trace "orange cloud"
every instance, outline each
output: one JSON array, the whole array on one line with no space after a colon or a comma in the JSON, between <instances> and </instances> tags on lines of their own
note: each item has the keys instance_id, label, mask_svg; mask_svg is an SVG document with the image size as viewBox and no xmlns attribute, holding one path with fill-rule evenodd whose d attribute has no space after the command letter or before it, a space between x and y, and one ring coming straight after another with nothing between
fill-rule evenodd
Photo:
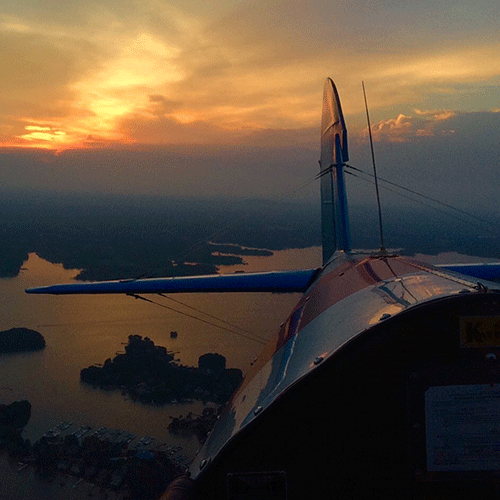
<instances>
[{"instance_id":1,"label":"orange cloud","mask_svg":"<svg viewBox=\"0 0 500 500\"><path fill-rule=\"evenodd\" d=\"M448 34L436 29L436 14L414 4L403 12L394 6L374 6L355 0L347 3L318 0L311 4L303 0L242 1L230 0L219 5L161 4L147 0L130 4L90 2L78 11L70 4L44 11L13 6L0 17L0 44L5 57L0 64L0 131L3 143L46 148L90 148L123 143L191 143L198 138L202 143L227 141L230 133L235 141L264 130L298 130L317 126L322 82L329 73L337 80L346 113L355 115L363 110L359 83L363 77L369 83L370 105L386 115L375 134L400 141L430 132L427 113L434 113L433 119L446 122L451 116L447 110L415 111L416 116L408 118L409 108L438 108L440 95L453 96L458 103L466 82L476 89L499 73L499 43L480 38L473 47L462 36L435 43ZM33 130L27 126L51 126L51 130ZM420 22L407 22L415 13ZM342 37L331 37L332 32L342 31ZM483 23L474 29L487 30Z\"/></svg>"},{"instance_id":2,"label":"orange cloud","mask_svg":"<svg viewBox=\"0 0 500 500\"><path fill-rule=\"evenodd\" d=\"M414 135L414 122L413 117L400 114L395 118L382 120L372 126L372 135L375 140L385 139L394 142L405 142L409 136ZM367 129L363 134L367 136Z\"/></svg>"},{"instance_id":3,"label":"orange cloud","mask_svg":"<svg viewBox=\"0 0 500 500\"><path fill-rule=\"evenodd\" d=\"M457 116L457 113L449 110L415 110L416 116L411 116L400 114L395 118L382 120L372 126L372 135L375 140L393 142L409 142L418 137L441 135L442 136L454 134L455 130L446 125L447 121ZM367 128L362 132L362 136L368 136Z\"/></svg>"},{"instance_id":4,"label":"orange cloud","mask_svg":"<svg viewBox=\"0 0 500 500\"><path fill-rule=\"evenodd\" d=\"M443 109L435 110L423 110L415 109L415 113L419 116L429 117L433 117L437 121L446 120L456 115L456 112L449 110L441 110Z\"/></svg>"}]
</instances>

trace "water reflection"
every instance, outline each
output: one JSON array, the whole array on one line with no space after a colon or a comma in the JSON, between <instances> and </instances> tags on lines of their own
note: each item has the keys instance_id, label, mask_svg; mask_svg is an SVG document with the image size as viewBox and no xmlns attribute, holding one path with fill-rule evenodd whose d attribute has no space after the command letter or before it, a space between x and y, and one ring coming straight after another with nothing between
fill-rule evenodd
<instances>
[{"instance_id":1,"label":"water reflection","mask_svg":"<svg viewBox=\"0 0 500 500\"><path fill-rule=\"evenodd\" d=\"M0 279L0 294L2 302L2 314L0 318L0 330L23 326L40 331L46 339L47 347L43 351L0 356L0 402L27 399L32 403L32 416L23 436L35 441L47 430L62 420L73 421L75 427L79 425L103 426L126 429L138 435L155 436L158 440L183 447L185 454L193 454L198 447L197 439L174 437L167 432L169 417L202 412L202 403L195 403L157 407L144 405L127 400L118 392L98 390L80 383L79 378L81 368L99 363L121 351L129 335L136 334L149 337L158 345L162 345L176 352L181 364L196 365L200 355L209 352L218 352L226 357L228 367L236 367L245 371L251 361L261 350L260 344L162 308L122 295L82 296L38 296L24 294L24 288L72 281L78 270L66 270L60 265L51 264L31 253L18 278ZM181 301L266 338L273 334L298 298L296 294L275 295L238 293L234 294L186 294L175 296ZM246 271L317 266L321 255L318 248L277 252L271 257L245 257L249 265L229 267L225 273L241 269ZM171 329L180 332L177 339L170 339ZM178 310L193 312L176 303Z\"/></svg>"}]
</instances>

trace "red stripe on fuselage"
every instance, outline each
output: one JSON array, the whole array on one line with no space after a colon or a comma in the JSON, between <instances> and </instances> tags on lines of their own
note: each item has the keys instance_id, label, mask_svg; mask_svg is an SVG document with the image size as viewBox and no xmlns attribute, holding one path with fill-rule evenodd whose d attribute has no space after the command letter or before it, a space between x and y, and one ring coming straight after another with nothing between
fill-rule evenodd
<instances>
[{"instance_id":1,"label":"red stripe on fuselage","mask_svg":"<svg viewBox=\"0 0 500 500\"><path fill-rule=\"evenodd\" d=\"M423 270L412 265L411 261L398 257L366 257L356 260L349 260L337 266L329 272L322 273L310 289L300 300L286 321L281 327L275 337L266 347L249 370L240 389L240 391L291 337L295 335L319 315L342 300L359 291L380 282Z\"/></svg>"},{"instance_id":2,"label":"red stripe on fuselage","mask_svg":"<svg viewBox=\"0 0 500 500\"><path fill-rule=\"evenodd\" d=\"M406 274L415 272L415 268L394 258L390 258L390 264L388 258L366 258L360 261L350 261L346 262L320 278L315 286L302 298L297 307L305 305L297 331L298 332L319 315L337 303L349 296L369 286ZM284 335L285 343L291 335Z\"/></svg>"}]
</instances>

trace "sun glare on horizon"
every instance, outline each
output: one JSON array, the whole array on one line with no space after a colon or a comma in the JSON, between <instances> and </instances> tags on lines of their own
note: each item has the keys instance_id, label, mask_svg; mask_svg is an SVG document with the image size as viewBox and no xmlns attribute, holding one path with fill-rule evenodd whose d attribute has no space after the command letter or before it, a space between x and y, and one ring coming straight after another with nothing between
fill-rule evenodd
<instances>
[{"instance_id":1,"label":"sun glare on horizon","mask_svg":"<svg viewBox=\"0 0 500 500\"><path fill-rule=\"evenodd\" d=\"M69 111L66 116L59 118L55 126L52 118L45 119L25 117L23 130L11 136L10 140L0 140L0 147L36 148L57 150L87 148L102 144L129 144L135 140L120 128L120 121L133 114L146 114L148 108L151 94L160 93L164 94L168 84L180 81L185 75L176 65L175 60L181 49L166 44L148 34L143 33L128 40L113 59L83 78L68 85L68 90L74 97L73 101L67 104Z\"/></svg>"},{"instance_id":2,"label":"sun glare on horizon","mask_svg":"<svg viewBox=\"0 0 500 500\"><path fill-rule=\"evenodd\" d=\"M256 4L231 0L221 7L173 2L159 3L146 0L125 5L82 3L82 9L31 9L13 5L0 14L0 38L3 50L1 63L3 79L0 83L0 148L37 148L56 151L127 146L183 146L197 142L201 144L237 144L267 134L274 139L291 131L299 133L318 127L319 98L325 76L332 76L342 91L342 105L352 118L351 135L361 134L364 109L360 89L361 80L367 81L371 108L378 121L399 140L408 140L430 131L409 126L417 120L408 118L415 109L444 109L443 120L453 113L498 108L498 73L500 44L477 18L468 41L464 40L460 23L429 37L427 26L402 23L397 10L387 7L384 15L398 27L401 38L377 38L383 31L360 37L357 29L346 29L341 38L324 47L324 36L333 27L337 12L342 20L343 5L336 5L334 18L319 8L321 3L295 2L304 9L288 9L284 0L276 1L275 10ZM352 25L372 19L368 7ZM415 45L412 40L422 30L422 43ZM325 23L318 22L324 15Z\"/></svg>"}]
</instances>

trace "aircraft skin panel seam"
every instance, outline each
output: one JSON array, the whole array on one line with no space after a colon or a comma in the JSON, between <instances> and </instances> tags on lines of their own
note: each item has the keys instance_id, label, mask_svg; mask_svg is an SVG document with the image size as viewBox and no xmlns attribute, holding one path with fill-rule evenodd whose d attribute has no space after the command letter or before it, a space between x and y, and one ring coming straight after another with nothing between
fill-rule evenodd
<instances>
[{"instance_id":1,"label":"aircraft skin panel seam","mask_svg":"<svg viewBox=\"0 0 500 500\"><path fill-rule=\"evenodd\" d=\"M372 258L347 261L338 266L335 270L321 276L300 300L275 335L273 340L268 344L252 366L243 382L243 387L290 339L291 333L298 334L319 316L357 293L365 291L380 293L388 298L392 293L386 288L398 280L405 284L405 280L419 281L419 285L414 285L419 292L419 300L423 301L442 294L436 289L443 289L447 293L457 292L464 289L457 286L457 281L449 278L447 273L429 273L425 267L414 266L412 261L407 262L403 259L393 260L388 264L386 259ZM293 331L290 330L291 319L300 308L299 321L293 324ZM430 282L431 288L423 284L424 279ZM473 284L469 283L469 291L474 291ZM436 288L437 281L441 284ZM459 280L459 284L466 283Z\"/></svg>"},{"instance_id":2,"label":"aircraft skin panel seam","mask_svg":"<svg viewBox=\"0 0 500 500\"><path fill-rule=\"evenodd\" d=\"M383 297L376 295L376 301L366 302L366 295L374 295L373 291L379 288L376 284L352 294L319 315L308 325L291 337L287 341L272 357L264 362L255 376L246 375L251 379L240 388L230 401L230 412L235 415L240 414L231 430L229 439L218 447L206 450L205 457L217 455L238 434L263 416L265 410L273 404L284 394L309 375L316 367L313 361L320 355L326 363L345 346L356 340L361 335L366 335L383 320L380 313L384 303ZM454 296L459 290L455 288L454 292L447 290L423 300L414 299L414 303L401 304L400 310L385 321L390 321L402 314L431 302L445 300ZM361 319L356 326L352 324L354 308L359 307L360 303L371 306L370 311L365 311L368 316L372 315L378 320L371 324ZM295 355L295 359L287 359L283 354L298 352L301 356ZM418 279L426 276L422 274L413 274L412 278ZM254 412L257 406L261 408L257 418ZM404 289L404 285L397 279L396 283ZM339 309L348 312L339 315ZM242 404L246 409L241 416ZM265 387L273 388L266 393ZM273 374L279 378L269 378ZM225 425L222 420L218 425ZM192 474L197 473L192 468ZM434 281L436 277L429 277ZM222 433L227 435L227 431Z\"/></svg>"}]
</instances>

